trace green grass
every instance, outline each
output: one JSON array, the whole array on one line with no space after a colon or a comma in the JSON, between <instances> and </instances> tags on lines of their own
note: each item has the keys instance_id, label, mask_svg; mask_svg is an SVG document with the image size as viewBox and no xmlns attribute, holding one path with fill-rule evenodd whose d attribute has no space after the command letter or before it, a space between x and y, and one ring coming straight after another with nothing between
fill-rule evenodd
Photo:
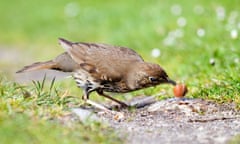
<instances>
[{"instance_id":1,"label":"green grass","mask_svg":"<svg viewBox=\"0 0 240 144\"><path fill-rule=\"evenodd\" d=\"M238 134L239 135L233 136L235 137L228 142L230 144L238 144L240 141L240 135Z\"/></svg>"},{"instance_id":2,"label":"green grass","mask_svg":"<svg viewBox=\"0 0 240 144\"><path fill-rule=\"evenodd\" d=\"M158 0L154 0L146 1L142 0L120 1L103 1L99 0L89 1L78 1L70 2L66 0L62 1L53 0L51 1L26 1L20 0L10 1L2 0L0 6L1 19L0 26L0 51L8 49L19 50L22 57L14 61L0 62L0 66L5 69L12 68L19 69L25 64L41 60L47 60L54 57L64 51L57 43L57 37L63 37L73 41L98 42L124 46L132 48L142 55L146 61L158 63L165 69L171 78L187 84L189 89L188 97L210 99L220 103L235 102L240 108L240 101L239 97L240 87L240 51L239 47L240 43L240 8L237 0L228 1L224 0L212 1L204 0L198 1L184 0L180 1L174 0L170 1ZM49 122L49 119L55 119L68 112L69 108L73 107L81 103L80 97L81 93L74 84L62 81L53 87L49 84L42 89L38 83L28 85L23 87L10 81L10 78L4 79L5 76L12 75L4 71L1 82L1 117L6 117L1 119L1 127L5 126L9 128L10 132L18 129L10 125L24 124L29 123L41 131L45 128L58 127L55 131L49 131L49 142L51 134L56 136L60 133L61 129L65 129L77 134L77 132L53 123ZM172 97L172 87L165 85L130 93L133 95L145 94L149 95L156 94L163 90L167 91L167 94L159 98ZM159 48L161 52L160 57L155 58L150 55L153 48ZM76 138L83 141L84 137L70 137L66 136L69 143ZM33 117L43 125L34 125ZM86 133L93 133L98 136L90 127ZM231 36L231 33L238 32L237 37ZM27 134L21 137L27 139L31 136ZM25 62L26 57L30 57L31 61ZM92 99L103 100L93 95ZM209 63L214 58L215 64ZM181 12L177 13L179 6ZM18 119L23 119L18 121L11 117ZM101 130L101 126L95 126ZM204 29L205 34L201 36ZM175 13L171 11L175 9ZM200 35L196 33L200 31ZM109 139L105 136L105 140Z\"/></svg>"},{"instance_id":3,"label":"green grass","mask_svg":"<svg viewBox=\"0 0 240 144\"><path fill-rule=\"evenodd\" d=\"M30 117L23 114L15 113L17 114L1 117L0 122L1 128L0 133L1 143L22 144L30 143L37 144L51 143L49 144L59 143L63 144L74 143L120 143L120 139L113 135L109 129L107 132L107 128L99 125L100 124L94 124L85 126L80 123L74 123L74 126L64 126L56 121L52 121L48 122L44 120L37 118Z\"/></svg>"},{"instance_id":4,"label":"green grass","mask_svg":"<svg viewBox=\"0 0 240 144\"><path fill-rule=\"evenodd\" d=\"M51 85L46 86L46 88L43 86L46 84L44 80L41 82L33 82L35 86L25 87L21 86L18 84L8 81L1 76L0 85L0 110L0 135L1 143L14 143L18 144L33 143L39 144L40 143L51 143L49 144L60 143L66 144L69 143L120 143L121 141L113 130L106 125L96 122L92 121L91 123L87 122L73 121L72 118L66 119L67 117L71 117L69 109L77 106L80 102L76 103L79 99L68 95L57 86L53 86L54 81L52 81Z\"/></svg>"}]
</instances>

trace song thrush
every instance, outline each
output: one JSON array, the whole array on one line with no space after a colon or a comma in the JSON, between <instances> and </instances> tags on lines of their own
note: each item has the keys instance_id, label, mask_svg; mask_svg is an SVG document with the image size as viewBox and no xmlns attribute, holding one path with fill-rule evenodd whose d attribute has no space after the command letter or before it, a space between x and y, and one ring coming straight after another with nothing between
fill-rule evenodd
<instances>
[{"instance_id":1,"label":"song thrush","mask_svg":"<svg viewBox=\"0 0 240 144\"><path fill-rule=\"evenodd\" d=\"M125 47L113 46L105 44L91 43L76 42L76 43L60 38L59 39L59 43L66 51L55 58L55 59L44 62L38 62L31 65L25 67L17 72L18 73L36 70L45 69L51 69L66 72L73 72L73 77L75 80L78 87L82 88L84 93L82 98L86 102L91 104L102 109L106 109L106 108L94 102L89 100L89 94L94 91L95 91L100 95L110 99L124 106L128 106L126 104L104 93L105 92L125 93L165 83L176 85L175 81L171 80L163 69L157 64L146 62L133 50Z\"/></svg>"}]
</instances>

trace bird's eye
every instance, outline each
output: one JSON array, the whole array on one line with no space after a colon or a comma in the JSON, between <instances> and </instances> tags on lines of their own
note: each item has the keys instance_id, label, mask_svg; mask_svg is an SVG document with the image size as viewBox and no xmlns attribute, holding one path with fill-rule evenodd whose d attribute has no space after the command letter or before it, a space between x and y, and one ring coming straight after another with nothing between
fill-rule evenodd
<instances>
[{"instance_id":1,"label":"bird's eye","mask_svg":"<svg viewBox=\"0 0 240 144\"><path fill-rule=\"evenodd\" d=\"M158 80L158 78L153 77L149 77L149 80L152 82L157 82Z\"/></svg>"}]
</instances>

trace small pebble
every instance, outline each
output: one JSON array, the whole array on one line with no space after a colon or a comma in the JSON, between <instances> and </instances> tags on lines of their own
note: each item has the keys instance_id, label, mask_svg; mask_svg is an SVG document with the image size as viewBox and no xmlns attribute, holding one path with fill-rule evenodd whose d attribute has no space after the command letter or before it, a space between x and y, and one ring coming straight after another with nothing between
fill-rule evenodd
<instances>
[{"instance_id":1,"label":"small pebble","mask_svg":"<svg viewBox=\"0 0 240 144\"><path fill-rule=\"evenodd\" d=\"M124 113L120 112L117 112L114 116L114 120L115 120L119 122L121 122L124 118Z\"/></svg>"}]
</instances>

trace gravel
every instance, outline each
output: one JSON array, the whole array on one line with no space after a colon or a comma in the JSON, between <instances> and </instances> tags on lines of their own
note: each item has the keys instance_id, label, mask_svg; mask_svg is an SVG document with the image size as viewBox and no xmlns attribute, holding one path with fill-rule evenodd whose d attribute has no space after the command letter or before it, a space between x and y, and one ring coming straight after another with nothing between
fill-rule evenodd
<instances>
[{"instance_id":1,"label":"gravel","mask_svg":"<svg viewBox=\"0 0 240 144\"><path fill-rule=\"evenodd\" d=\"M117 113L106 113L96 114L97 117L105 122L107 121L110 126L115 129L119 136L123 138L126 144L148 144L167 143L180 144L184 143L205 144L223 144L228 143L231 138L236 135L240 133L240 113L235 109L235 105L231 103L227 104L218 104L213 102L200 99L167 99L169 100L158 101L145 107L132 110L125 109L121 110ZM95 115L93 119L96 119Z\"/></svg>"}]
</instances>

